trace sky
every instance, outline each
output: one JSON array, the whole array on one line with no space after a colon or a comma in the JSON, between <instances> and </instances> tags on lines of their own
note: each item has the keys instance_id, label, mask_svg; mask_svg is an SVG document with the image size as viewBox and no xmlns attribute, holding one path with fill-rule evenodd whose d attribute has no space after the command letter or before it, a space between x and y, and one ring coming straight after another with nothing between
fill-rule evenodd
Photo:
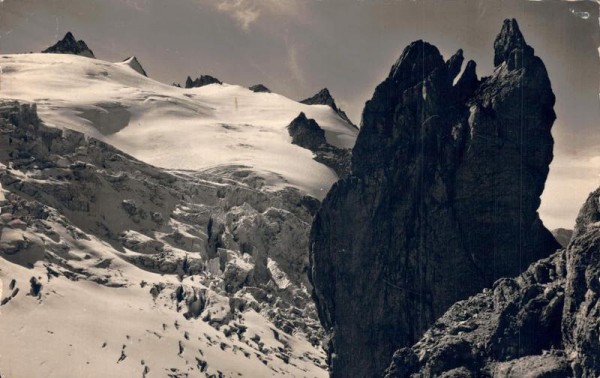
<instances>
[{"instance_id":1,"label":"sky","mask_svg":"<svg viewBox=\"0 0 600 378\"><path fill-rule=\"evenodd\" d=\"M187 76L213 75L225 82L247 86L262 83L273 91L298 100L308 97L324 87L328 87L339 104L358 125L364 102L370 98L376 85L384 79L405 46L416 39L423 39L437 46L446 58L462 47L466 58L477 61L479 76L489 75L493 69L493 42L505 18L516 18L527 41L546 64L557 100L555 108L558 118L554 125L555 155L539 212L548 228L572 228L579 208L589 193L600 185L600 103L598 94L600 80L598 3L593 1L529 0L195 0L0 0L0 53L38 52L53 44L68 31L86 42L100 60L117 61L136 55L151 78L168 83L183 83Z\"/></svg>"}]
</instances>

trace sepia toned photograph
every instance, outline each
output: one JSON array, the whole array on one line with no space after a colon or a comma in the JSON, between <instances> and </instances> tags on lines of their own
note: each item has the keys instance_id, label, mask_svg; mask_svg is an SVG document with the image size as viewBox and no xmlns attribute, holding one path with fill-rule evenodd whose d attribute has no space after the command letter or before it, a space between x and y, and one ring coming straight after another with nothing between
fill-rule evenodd
<instances>
[{"instance_id":1,"label":"sepia toned photograph","mask_svg":"<svg viewBox=\"0 0 600 378\"><path fill-rule=\"evenodd\" d=\"M600 0L0 0L0 378L263 378L600 378Z\"/></svg>"}]
</instances>

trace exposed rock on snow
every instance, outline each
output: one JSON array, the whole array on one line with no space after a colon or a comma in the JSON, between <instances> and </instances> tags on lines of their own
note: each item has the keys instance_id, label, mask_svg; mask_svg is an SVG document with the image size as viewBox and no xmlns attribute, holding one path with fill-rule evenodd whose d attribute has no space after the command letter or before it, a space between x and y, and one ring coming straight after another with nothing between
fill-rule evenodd
<instances>
[{"instance_id":1,"label":"exposed rock on snow","mask_svg":"<svg viewBox=\"0 0 600 378\"><path fill-rule=\"evenodd\" d=\"M333 169L340 178L346 177L350 173L351 155L351 150L338 148L329 144L326 139L324 130L320 127L314 119L308 119L303 112L288 125L288 131L292 139L292 143L310 150L315 153L314 161L315 160Z\"/></svg>"},{"instance_id":2,"label":"exposed rock on snow","mask_svg":"<svg viewBox=\"0 0 600 378\"><path fill-rule=\"evenodd\" d=\"M484 376L501 377L529 377L533 378L552 377L597 377L600 373L598 326L600 319L600 300L598 278L600 274L600 228L598 224L600 217L600 189L590 195L579 214L575 233L569 247L533 264L517 278L505 278L496 282L492 288L454 305L436 322L414 346L398 350L394 355L392 362L385 377L410 378L439 376L468 377Z\"/></svg>"},{"instance_id":3,"label":"exposed rock on snow","mask_svg":"<svg viewBox=\"0 0 600 378\"><path fill-rule=\"evenodd\" d=\"M314 119L308 119L304 113L300 113L288 126L289 133L292 138L292 143L313 151L317 150L326 143L325 133L323 129L321 129Z\"/></svg>"},{"instance_id":4,"label":"exposed rock on snow","mask_svg":"<svg viewBox=\"0 0 600 378\"><path fill-rule=\"evenodd\" d=\"M190 88L195 88L204 86L212 84L223 84L220 80L212 76L208 75L201 75L200 77L193 80L192 80L190 76L187 77L185 84L185 88L189 89Z\"/></svg>"},{"instance_id":5,"label":"exposed rock on snow","mask_svg":"<svg viewBox=\"0 0 600 378\"><path fill-rule=\"evenodd\" d=\"M257 85L250 86L249 89L254 92L257 93L271 93L270 89L265 86L262 84L255 84Z\"/></svg>"},{"instance_id":6,"label":"exposed rock on snow","mask_svg":"<svg viewBox=\"0 0 600 378\"><path fill-rule=\"evenodd\" d=\"M469 64L462 78L453 86L463 61L462 50L445 62L436 47L421 41L411 43L393 66L387 79L378 86L363 113L361 129L352 153L352 174L332 187L314 221L310 239L311 277L321 322L333 337L328 350L333 377L380 375L387 366L395 349L413 344L453 303L492 285L496 279L518 275L527 264L549 255L560 247L539 219L537 211L552 155L553 142L550 130L555 118L553 107L555 100L544 64L525 43L515 20L506 20L495 44L495 73L479 83L474 74L475 64Z\"/></svg>"},{"instance_id":7,"label":"exposed rock on snow","mask_svg":"<svg viewBox=\"0 0 600 378\"><path fill-rule=\"evenodd\" d=\"M294 188L273 192L261 191L233 178L206 172L180 171L169 172L146 164L102 142L75 131L48 127L39 120L34 105L4 102L0 106L0 184L7 194L0 204L0 279L5 287L0 316L0 370L19 376L72 375L72 366L63 363L66 355L79 361L78 374L89 376L135 376L144 371L147 376L172 374L236 376L250 372L254 375L326 376L323 353L319 344L323 336L309 292L307 242L314 204ZM22 330L15 338L15 327Z\"/></svg>"},{"instance_id":8,"label":"exposed rock on snow","mask_svg":"<svg viewBox=\"0 0 600 378\"><path fill-rule=\"evenodd\" d=\"M327 88L324 88L313 96L303 100L299 102L309 105L326 105L330 107L343 119L353 126L356 127L350 120L347 116L344 111L343 111L336 105L335 101Z\"/></svg>"},{"instance_id":9,"label":"exposed rock on snow","mask_svg":"<svg viewBox=\"0 0 600 378\"><path fill-rule=\"evenodd\" d=\"M70 54L84 56L90 58L95 58L95 57L92 51L83 40L76 40L71 32L67 32L63 39L57 42L57 43L43 51L43 53Z\"/></svg>"},{"instance_id":10,"label":"exposed rock on snow","mask_svg":"<svg viewBox=\"0 0 600 378\"><path fill-rule=\"evenodd\" d=\"M138 60L135 56L133 56L124 60L121 64L127 66L135 71L140 74L147 77L148 76L146 72Z\"/></svg>"}]
</instances>

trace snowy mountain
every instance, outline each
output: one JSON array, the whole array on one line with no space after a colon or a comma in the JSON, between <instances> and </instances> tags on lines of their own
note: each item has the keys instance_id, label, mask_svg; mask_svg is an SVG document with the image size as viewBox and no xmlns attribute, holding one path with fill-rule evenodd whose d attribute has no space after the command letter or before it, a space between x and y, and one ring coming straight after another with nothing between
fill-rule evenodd
<instances>
[{"instance_id":1,"label":"snowy mountain","mask_svg":"<svg viewBox=\"0 0 600 378\"><path fill-rule=\"evenodd\" d=\"M325 131L328 143L340 148L352 148L358 131L327 105L305 105L274 93L256 93L241 86L226 84L187 89L167 85L142 76L127 64L118 64L71 55L47 54L1 55L4 74L2 92L4 98L35 102L41 119L48 125L76 130L106 142L149 164L170 169L203 170L216 169L230 174L249 169L263 179L263 185L271 189L280 189L289 185L320 199L338 178L332 169L313 160L312 152L292 144L286 126L302 112L316 121Z\"/></svg>"},{"instance_id":2,"label":"snowy mountain","mask_svg":"<svg viewBox=\"0 0 600 378\"><path fill-rule=\"evenodd\" d=\"M129 377L240 376L259 377L284 375L312 377L326 377L324 354L320 346L322 335L306 277L308 230L315 204L292 188L272 193L260 191L233 180L205 172L170 173L144 163L104 143L78 132L45 126L36 115L35 106L4 101L0 105L0 301L0 374L12 377Z\"/></svg>"},{"instance_id":3,"label":"snowy mountain","mask_svg":"<svg viewBox=\"0 0 600 378\"><path fill-rule=\"evenodd\" d=\"M327 105L303 105L280 95L222 83L184 90L149 79L135 57L116 64L68 54L0 55L3 69L0 109L0 376L35 377L107 376L178 377L263 377L268 376L323 377L327 375L323 338L308 279L308 232L320 200L339 177L320 153L293 144L288 125L302 112L315 121L325 137L325 147L348 155L358 132Z\"/></svg>"}]
</instances>

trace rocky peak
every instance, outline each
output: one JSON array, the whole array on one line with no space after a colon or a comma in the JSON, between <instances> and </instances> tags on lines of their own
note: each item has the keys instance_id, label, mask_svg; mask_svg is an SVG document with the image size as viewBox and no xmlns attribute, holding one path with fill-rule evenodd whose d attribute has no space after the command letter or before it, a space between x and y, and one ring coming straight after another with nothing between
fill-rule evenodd
<instances>
[{"instance_id":1,"label":"rocky peak","mask_svg":"<svg viewBox=\"0 0 600 378\"><path fill-rule=\"evenodd\" d=\"M421 40L417 40L406 47L398 60L391 68L388 80L392 80L397 83L401 83L406 87L413 85L429 75L435 69L444 65L444 60L437 47Z\"/></svg>"},{"instance_id":2,"label":"rocky peak","mask_svg":"<svg viewBox=\"0 0 600 378\"><path fill-rule=\"evenodd\" d=\"M476 62L469 60L463 72L463 73L458 80L455 86L459 102L465 102L468 98L472 96L476 89L479 87L480 83L476 73Z\"/></svg>"},{"instance_id":3,"label":"rocky peak","mask_svg":"<svg viewBox=\"0 0 600 378\"><path fill-rule=\"evenodd\" d=\"M146 72L139 61L138 61L137 57L133 56L124 60L123 63L128 66L135 71L142 75L147 77L147 73Z\"/></svg>"},{"instance_id":4,"label":"rocky peak","mask_svg":"<svg viewBox=\"0 0 600 378\"><path fill-rule=\"evenodd\" d=\"M318 104L323 105L327 105L331 107L335 110L338 109L332 96L327 88L322 88L318 93L311 97L301 101L300 102L305 104L312 105Z\"/></svg>"},{"instance_id":5,"label":"rocky peak","mask_svg":"<svg viewBox=\"0 0 600 378\"><path fill-rule=\"evenodd\" d=\"M318 93L311 97L300 101L301 103L309 105L326 105L332 108L338 115L352 126L356 127L343 111L337 106L333 97L330 92L327 88L322 88Z\"/></svg>"},{"instance_id":6,"label":"rocky peak","mask_svg":"<svg viewBox=\"0 0 600 378\"><path fill-rule=\"evenodd\" d=\"M41 52L44 53L50 53L69 54L85 56L91 58L95 58L95 57L92 51L83 40L76 40L72 33L70 31L65 34L64 38L52 46Z\"/></svg>"},{"instance_id":7,"label":"rocky peak","mask_svg":"<svg viewBox=\"0 0 600 378\"><path fill-rule=\"evenodd\" d=\"M494 43L494 49L495 53L494 58L494 64L496 67L500 65L504 62L508 63L510 67L514 67L516 58L528 56L533 56L534 50L526 42L515 19L508 19L504 21L500 34L497 37Z\"/></svg>"},{"instance_id":8,"label":"rocky peak","mask_svg":"<svg viewBox=\"0 0 600 378\"><path fill-rule=\"evenodd\" d=\"M218 79L212 76L208 75L201 75L200 77L193 80L192 80L190 76L187 77L185 84L185 88L193 88L200 87L212 84L222 84L222 82Z\"/></svg>"},{"instance_id":9,"label":"rocky peak","mask_svg":"<svg viewBox=\"0 0 600 378\"><path fill-rule=\"evenodd\" d=\"M304 148L314 151L318 149L323 145L327 143L324 130L320 127L314 119L308 119L302 111L287 127L290 135L292 138L292 143Z\"/></svg>"},{"instance_id":10,"label":"rocky peak","mask_svg":"<svg viewBox=\"0 0 600 378\"><path fill-rule=\"evenodd\" d=\"M302 111L288 126L288 131L292 139L292 143L304 148L311 150L314 154L314 160L333 169L340 178L345 177L349 174L351 162L351 151L347 149L338 148L328 143L324 131L314 119L308 119Z\"/></svg>"},{"instance_id":11,"label":"rocky peak","mask_svg":"<svg viewBox=\"0 0 600 378\"><path fill-rule=\"evenodd\" d=\"M474 62L469 62L462 76L454 83L464 60L461 50L445 62L435 46L417 40L408 46L365 106L360 132L353 150L351 175L332 186L313 222L310 246L311 278L321 321L332 337L328 350L332 377L359 376L363 377L380 376L397 348L415 343L430 325L454 303L490 286L499 278L518 275L527 264L549 255L560 247L538 217L537 211L551 160L553 141L550 130L554 120L554 98L544 66L539 58L532 56L527 65L501 67L481 82L477 79ZM507 39L517 29L512 22L505 23L499 40Z\"/></svg>"},{"instance_id":12,"label":"rocky peak","mask_svg":"<svg viewBox=\"0 0 600 378\"><path fill-rule=\"evenodd\" d=\"M456 54L455 54L446 62L448 73L449 78L453 81L460 72L462 67L462 65L464 60L463 51L462 49L459 49Z\"/></svg>"}]
</instances>

